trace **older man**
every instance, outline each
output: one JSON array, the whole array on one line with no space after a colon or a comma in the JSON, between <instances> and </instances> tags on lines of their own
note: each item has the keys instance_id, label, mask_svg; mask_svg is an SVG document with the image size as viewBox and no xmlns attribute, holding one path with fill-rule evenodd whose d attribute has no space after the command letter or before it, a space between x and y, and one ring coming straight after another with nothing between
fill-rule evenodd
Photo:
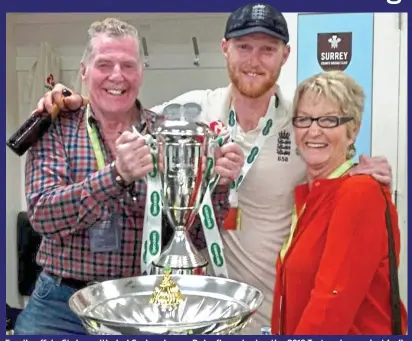
<instances>
[{"instance_id":1,"label":"older man","mask_svg":"<svg viewBox=\"0 0 412 341\"><path fill-rule=\"evenodd\" d=\"M86 286L88 282L140 275L140 262L142 234L145 211L146 189L144 177L153 170L152 157L143 137L131 130L132 125L143 128L146 121L155 118L143 109L137 98L142 80L142 64L140 59L138 33L132 25L113 19L106 20L92 24L89 30L89 41L82 60L82 76L90 96L90 103L73 114L61 113L47 133L28 153L26 167L26 192L29 217L34 229L43 235L43 241L38 254L38 262L44 269L38 280L36 287L26 308L18 318L15 328L15 334L85 334L84 330L78 319L70 310L67 304L69 297L77 290ZM236 144L230 143L221 148L216 164L216 171L220 177L220 182L212 195L220 224L227 210L228 184L237 176L244 162L243 153Z\"/></svg>"},{"instance_id":2,"label":"older man","mask_svg":"<svg viewBox=\"0 0 412 341\"><path fill-rule=\"evenodd\" d=\"M233 279L251 284L262 290L266 298L249 326L243 331L247 334L258 334L261 327L269 326L270 322L275 276L275 260L283 242L289 234L293 201L293 190L296 184L304 180L305 167L301 159L297 154L290 117L290 103L285 99L277 82L283 65L287 62L290 52L288 27L284 16L271 6L263 4L249 4L238 9L229 16L226 26L224 39L221 44L231 82L230 86L213 90L200 90L188 92L168 102L150 109L159 113L170 103L196 102L202 106L203 113L200 119L209 122L219 120L225 123L229 129L232 139L240 145L246 157L246 161L230 195L230 212L224 223L222 233L229 276ZM391 180L391 171L385 158L372 158L362 157L359 165L354 169L354 173L367 173L373 175L379 180L388 184ZM59 84L39 101L38 109L52 111L53 102L60 97L63 86ZM74 94L63 104L68 109L76 109L84 100L78 94Z\"/></svg>"}]
</instances>

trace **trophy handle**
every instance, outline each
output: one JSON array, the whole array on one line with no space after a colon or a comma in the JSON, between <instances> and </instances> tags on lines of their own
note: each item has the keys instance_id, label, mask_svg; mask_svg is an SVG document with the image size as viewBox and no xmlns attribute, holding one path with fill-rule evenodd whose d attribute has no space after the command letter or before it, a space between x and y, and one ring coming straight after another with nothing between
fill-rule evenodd
<instances>
[{"instance_id":1,"label":"trophy handle","mask_svg":"<svg viewBox=\"0 0 412 341\"><path fill-rule=\"evenodd\" d=\"M158 150L158 143L155 138L151 135L149 134L143 135L139 132L138 131L135 126L132 126L134 133L145 139L146 143L149 147L151 150L152 158L154 167L152 171L142 179L147 183L148 181L148 177L154 177L157 175L159 166L162 163L159 163L158 159L159 155Z\"/></svg>"}]
</instances>

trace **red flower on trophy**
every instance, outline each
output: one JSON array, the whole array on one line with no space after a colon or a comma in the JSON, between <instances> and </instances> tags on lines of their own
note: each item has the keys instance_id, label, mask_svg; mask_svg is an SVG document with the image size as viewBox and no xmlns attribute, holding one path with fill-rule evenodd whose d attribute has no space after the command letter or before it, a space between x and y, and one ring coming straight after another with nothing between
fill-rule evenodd
<instances>
[{"instance_id":1,"label":"red flower on trophy","mask_svg":"<svg viewBox=\"0 0 412 341\"><path fill-rule=\"evenodd\" d=\"M223 123L219 120L218 120L210 123L210 127L215 134L220 135L222 131L225 127Z\"/></svg>"},{"instance_id":2,"label":"red flower on trophy","mask_svg":"<svg viewBox=\"0 0 412 341\"><path fill-rule=\"evenodd\" d=\"M46 89L52 90L55 85L55 82L53 74L50 73L48 77L46 79L46 86L45 84Z\"/></svg>"}]
</instances>

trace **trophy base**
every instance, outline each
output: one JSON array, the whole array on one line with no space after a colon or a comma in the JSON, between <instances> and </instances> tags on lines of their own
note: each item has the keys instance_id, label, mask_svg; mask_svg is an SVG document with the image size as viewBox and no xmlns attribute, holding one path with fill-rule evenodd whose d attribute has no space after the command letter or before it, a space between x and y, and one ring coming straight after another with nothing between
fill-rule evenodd
<instances>
[{"instance_id":1,"label":"trophy base","mask_svg":"<svg viewBox=\"0 0 412 341\"><path fill-rule=\"evenodd\" d=\"M163 252L162 252L158 261L153 263L152 266L151 274L164 274L165 267L171 269L171 274L182 275L207 275L208 262L205 258L196 248L188 237L186 232L181 230L176 230L171 240Z\"/></svg>"},{"instance_id":2,"label":"trophy base","mask_svg":"<svg viewBox=\"0 0 412 341\"><path fill-rule=\"evenodd\" d=\"M180 275L171 275L170 278L181 291L184 300L176 310L170 311L150 302L154 289L159 287L164 278L164 274L156 276L140 276L106 281L88 286L78 291L71 296L68 302L70 309L79 317L89 334L96 335L131 335L135 339L144 340L143 335L199 335L228 335L240 332L256 312L263 302L264 296L260 290L245 283L235 281L228 279L204 276L200 281L194 280L194 276ZM166 298L174 291L164 292ZM142 335L142 338L136 338L135 335Z\"/></svg>"}]
</instances>

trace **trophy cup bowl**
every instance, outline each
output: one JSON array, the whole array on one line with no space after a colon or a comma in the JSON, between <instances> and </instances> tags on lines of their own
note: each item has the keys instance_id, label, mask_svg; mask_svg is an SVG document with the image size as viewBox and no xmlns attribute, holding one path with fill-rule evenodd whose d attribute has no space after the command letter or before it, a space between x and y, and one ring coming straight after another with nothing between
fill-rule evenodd
<instances>
[{"instance_id":1,"label":"trophy cup bowl","mask_svg":"<svg viewBox=\"0 0 412 341\"><path fill-rule=\"evenodd\" d=\"M69 300L69 307L79 317L87 332L96 335L173 335L204 334L225 335L238 333L246 325L263 301L263 295L261 291L249 285L228 279L206 276L169 274L171 275L148 275L107 281L91 285L76 292ZM164 293L163 298L168 298L167 293L174 293L175 298L180 297L176 305L167 302L163 305L154 304L152 299L156 293Z\"/></svg>"},{"instance_id":2,"label":"trophy cup bowl","mask_svg":"<svg viewBox=\"0 0 412 341\"><path fill-rule=\"evenodd\" d=\"M217 135L212 132L208 125L196 122L166 120L158 124L153 134L158 148L158 167L162 185L162 191L163 209L174 230L171 240L162 251L159 259L152 264L151 274L163 274L165 268L170 268L173 274L200 274L205 275L208 263L204 256L197 250L190 239L189 230L192 226L212 177L213 171L213 161Z\"/></svg>"}]
</instances>

